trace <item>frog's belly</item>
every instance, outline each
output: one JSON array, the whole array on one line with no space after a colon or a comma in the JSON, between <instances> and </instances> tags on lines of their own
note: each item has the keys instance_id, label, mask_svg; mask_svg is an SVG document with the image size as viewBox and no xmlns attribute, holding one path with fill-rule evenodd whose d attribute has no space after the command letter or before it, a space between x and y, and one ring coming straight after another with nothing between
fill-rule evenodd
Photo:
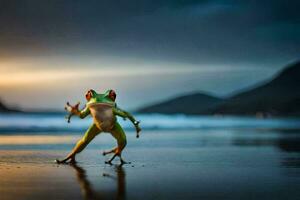
<instances>
[{"instance_id":1,"label":"frog's belly","mask_svg":"<svg viewBox=\"0 0 300 200\"><path fill-rule=\"evenodd\" d=\"M95 124L99 129L103 131L108 132L112 129L115 123L116 119L115 115L113 113L112 105L104 103L96 103L89 105L89 108Z\"/></svg>"}]
</instances>

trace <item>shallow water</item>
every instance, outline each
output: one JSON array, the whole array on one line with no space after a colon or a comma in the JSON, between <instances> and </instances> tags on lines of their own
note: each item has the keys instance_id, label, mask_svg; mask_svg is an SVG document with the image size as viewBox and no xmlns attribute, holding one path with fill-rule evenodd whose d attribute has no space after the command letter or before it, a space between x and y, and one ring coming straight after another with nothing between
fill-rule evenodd
<instances>
[{"instance_id":1,"label":"shallow water","mask_svg":"<svg viewBox=\"0 0 300 200\"><path fill-rule=\"evenodd\" d=\"M134 132L127 131L128 145L123 154L124 158L132 163L128 165L120 166L116 165L110 166L104 164L105 158L101 155L101 151L115 146L115 142L109 134L100 134L78 157L78 165L74 166L53 164L53 160L66 155L80 135L50 134L17 134L0 136L0 191L1 199L56 199L158 199L297 199L300 195L300 131L296 130L226 128L228 129L198 129L158 130L144 130L138 140L134 136ZM9 141L15 141L10 144Z\"/></svg>"},{"instance_id":2,"label":"shallow water","mask_svg":"<svg viewBox=\"0 0 300 200\"><path fill-rule=\"evenodd\" d=\"M149 115L135 115L136 119L140 120L143 130L170 130L213 129L213 130L220 129L282 129L280 130L300 129L300 118L274 118L264 119L252 117L224 116L225 117L215 116L196 116L174 115L168 115L153 114ZM89 117L83 120L75 117L71 119L71 123L67 123L63 114L23 114L0 114L0 134L14 134L27 133L31 134L35 133L40 134L59 134L63 133L70 134L78 134L86 130L92 123L92 119ZM131 130L134 128L130 122L119 119L119 121L124 129Z\"/></svg>"}]
</instances>

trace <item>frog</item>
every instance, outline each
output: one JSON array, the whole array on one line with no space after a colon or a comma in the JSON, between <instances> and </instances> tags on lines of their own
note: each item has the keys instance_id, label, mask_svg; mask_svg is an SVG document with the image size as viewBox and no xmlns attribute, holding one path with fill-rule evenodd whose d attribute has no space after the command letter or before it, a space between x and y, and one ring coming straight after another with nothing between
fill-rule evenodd
<instances>
[{"instance_id":1,"label":"frog","mask_svg":"<svg viewBox=\"0 0 300 200\"><path fill-rule=\"evenodd\" d=\"M90 89L86 92L85 97L87 101L84 108L80 110L79 107L80 102L73 106L68 102L65 108L68 112L70 116L67 116L68 122L70 122L72 116L77 116L82 119L86 118L88 116L92 116L93 122L91 126L87 130L84 135L76 144L72 150L65 158L60 160L56 158L55 162L58 164L71 163L76 163L75 156L79 153L98 135L102 133L109 133L115 138L117 142L117 146L112 149L107 151L103 151L102 155L105 156L109 154L114 154L109 160L105 161L106 164L111 164L115 157L119 157L122 164L130 163L125 161L122 157L122 152L127 144L126 134L122 127L118 121L117 116L122 117L124 120L129 119L135 127L136 131L136 138L139 138L139 136L141 129L139 125L140 122L135 119L133 115L117 106L116 101L116 92L111 89L107 90L103 93L97 93L94 89Z\"/></svg>"}]
</instances>

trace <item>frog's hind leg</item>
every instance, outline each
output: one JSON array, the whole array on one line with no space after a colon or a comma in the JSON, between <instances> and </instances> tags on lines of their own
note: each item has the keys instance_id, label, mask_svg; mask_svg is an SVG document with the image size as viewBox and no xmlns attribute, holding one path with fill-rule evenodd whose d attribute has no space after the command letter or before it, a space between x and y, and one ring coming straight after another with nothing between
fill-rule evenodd
<instances>
[{"instance_id":1,"label":"frog's hind leg","mask_svg":"<svg viewBox=\"0 0 300 200\"><path fill-rule=\"evenodd\" d=\"M90 127L86 132L84 136L76 143L76 145L71 152L71 153L68 154L67 157L62 160L57 160L55 161L59 164L62 163L66 163L69 159L71 163L76 163L76 162L75 158L76 154L80 153L91 141L94 137L100 133L102 131L94 124L90 126Z\"/></svg>"},{"instance_id":2,"label":"frog's hind leg","mask_svg":"<svg viewBox=\"0 0 300 200\"><path fill-rule=\"evenodd\" d=\"M122 164L126 164L127 162L124 161L121 155L123 150L125 147L127 143L127 141L126 136L124 131L118 122L116 122L115 126L113 128L110 133L117 141L118 146L111 150L103 153L105 155L110 153L114 153L114 155L107 161L104 163L110 164L115 158L117 156L119 157Z\"/></svg>"}]
</instances>

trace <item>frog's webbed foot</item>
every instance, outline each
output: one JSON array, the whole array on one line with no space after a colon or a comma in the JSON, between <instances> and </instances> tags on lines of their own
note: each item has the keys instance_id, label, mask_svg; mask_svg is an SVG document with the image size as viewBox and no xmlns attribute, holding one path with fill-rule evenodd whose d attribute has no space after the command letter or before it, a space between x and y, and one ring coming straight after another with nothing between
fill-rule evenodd
<instances>
[{"instance_id":1,"label":"frog's webbed foot","mask_svg":"<svg viewBox=\"0 0 300 200\"><path fill-rule=\"evenodd\" d=\"M76 160L74 156L72 157L67 157L64 159L63 160L55 159L55 162L58 164L68 164L66 163L72 164L76 164ZM66 161L71 160L68 162Z\"/></svg>"},{"instance_id":2,"label":"frog's webbed foot","mask_svg":"<svg viewBox=\"0 0 300 200\"><path fill-rule=\"evenodd\" d=\"M58 164L66 164L66 160L63 160L55 159L55 162Z\"/></svg>"},{"instance_id":3,"label":"frog's webbed foot","mask_svg":"<svg viewBox=\"0 0 300 200\"><path fill-rule=\"evenodd\" d=\"M107 161L105 161L106 164L110 164L111 166L112 162L116 156L118 154L114 154L111 159L110 159Z\"/></svg>"},{"instance_id":4,"label":"frog's webbed foot","mask_svg":"<svg viewBox=\"0 0 300 200\"><path fill-rule=\"evenodd\" d=\"M126 164L131 164L131 162L127 162L124 160L123 159L120 154L115 153L110 160L104 162L107 164L113 165L112 164L112 162L115 158L117 155L120 159L121 165Z\"/></svg>"}]
</instances>

